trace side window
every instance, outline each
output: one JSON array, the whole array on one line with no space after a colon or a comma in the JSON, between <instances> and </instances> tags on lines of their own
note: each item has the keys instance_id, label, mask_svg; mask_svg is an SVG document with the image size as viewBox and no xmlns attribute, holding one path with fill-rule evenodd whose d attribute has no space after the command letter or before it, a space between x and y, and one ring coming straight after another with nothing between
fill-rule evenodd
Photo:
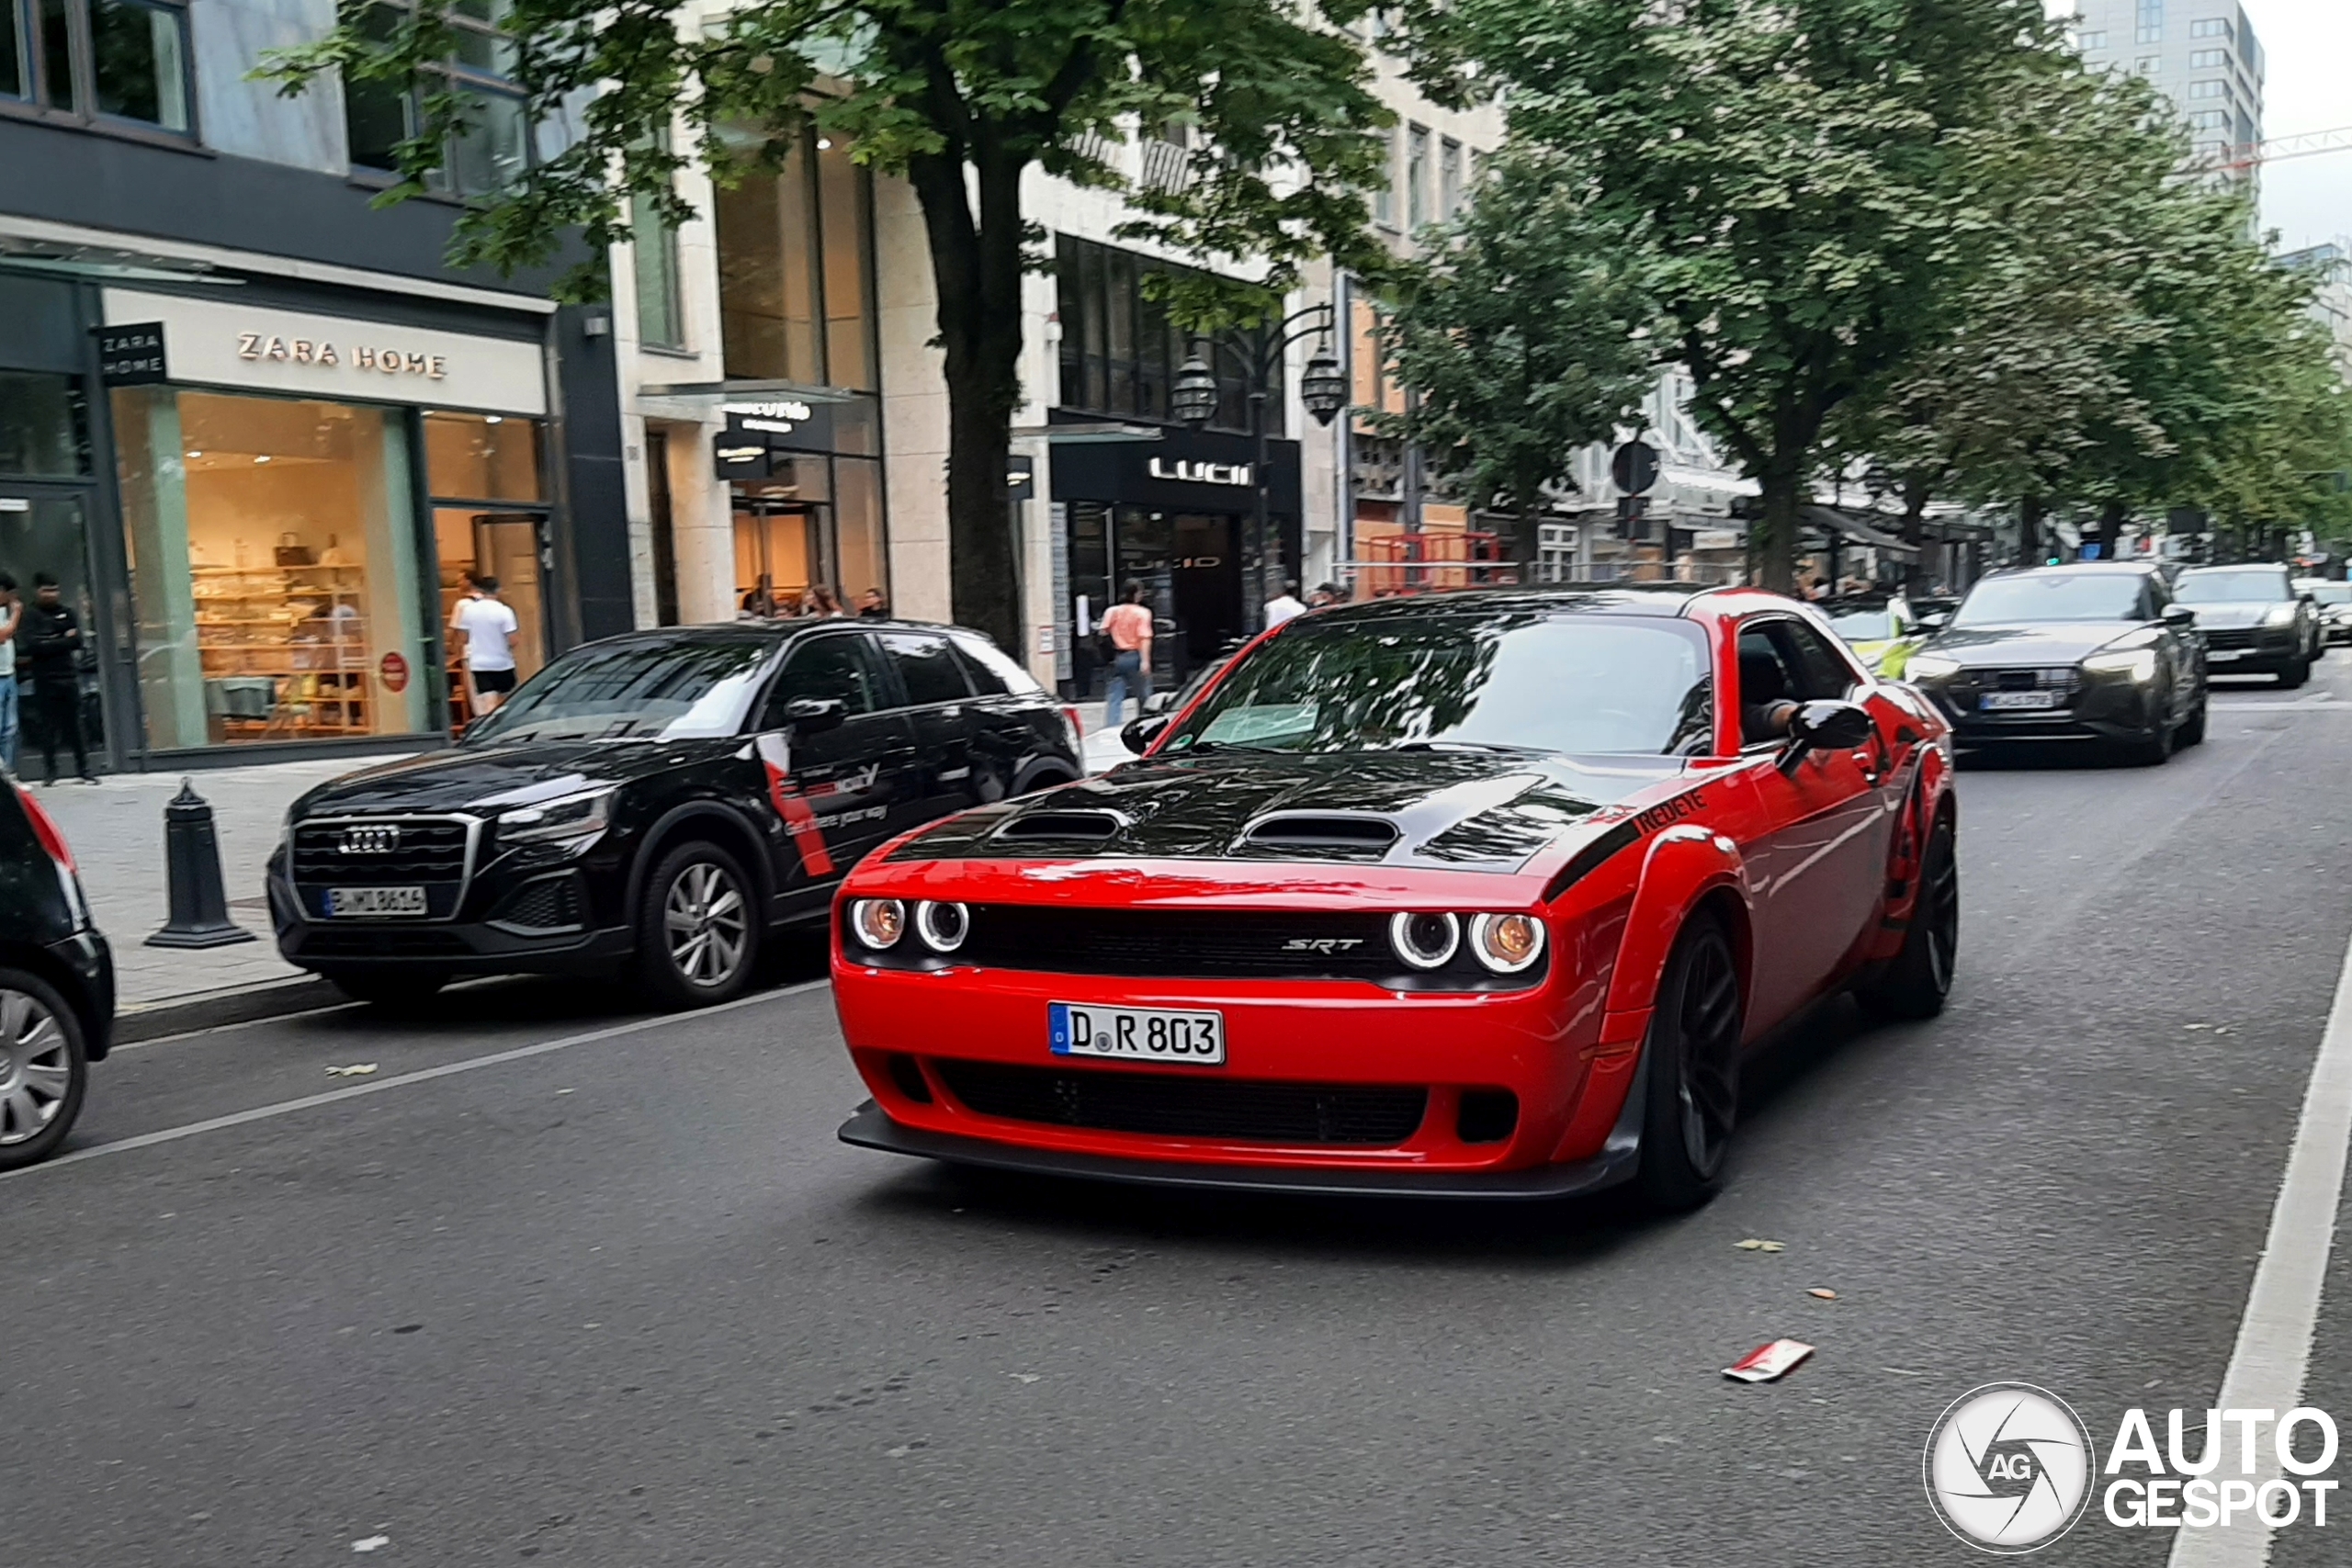
<instances>
[{"instance_id":1,"label":"side window","mask_svg":"<svg viewBox=\"0 0 2352 1568\"><path fill-rule=\"evenodd\" d=\"M975 692L987 695L1007 694L1029 696L1041 694L1043 689L1026 669L1000 650L994 644L977 637L960 636L950 638Z\"/></svg>"},{"instance_id":2,"label":"side window","mask_svg":"<svg viewBox=\"0 0 2352 1568\"><path fill-rule=\"evenodd\" d=\"M1773 623L1772 629L1783 641L1782 659L1800 683L1790 694L1800 701L1844 699L1857 683L1851 669L1818 631L1810 626L1794 620Z\"/></svg>"},{"instance_id":3,"label":"side window","mask_svg":"<svg viewBox=\"0 0 2352 1568\"><path fill-rule=\"evenodd\" d=\"M797 645L771 687L760 726L763 730L781 728L786 721L786 705L801 697L841 701L851 716L876 711L882 705L877 696L876 672L871 667L864 635L821 635Z\"/></svg>"},{"instance_id":4,"label":"side window","mask_svg":"<svg viewBox=\"0 0 2352 1568\"><path fill-rule=\"evenodd\" d=\"M1758 728L1763 710L1770 704L1796 697L1799 682L1786 665L1779 641L1770 634L1772 623L1744 625L1737 642L1739 702L1743 723L1743 744L1753 745L1779 739Z\"/></svg>"},{"instance_id":5,"label":"side window","mask_svg":"<svg viewBox=\"0 0 2352 1568\"><path fill-rule=\"evenodd\" d=\"M944 637L920 634L885 633L880 640L899 672L910 705L918 706L967 700L973 694Z\"/></svg>"}]
</instances>

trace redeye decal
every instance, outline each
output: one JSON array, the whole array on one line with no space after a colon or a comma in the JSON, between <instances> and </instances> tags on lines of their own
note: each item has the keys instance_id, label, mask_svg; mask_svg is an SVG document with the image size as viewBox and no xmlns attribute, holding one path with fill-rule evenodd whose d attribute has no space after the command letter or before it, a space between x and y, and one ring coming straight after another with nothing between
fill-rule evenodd
<instances>
[{"instance_id":1,"label":"redeye decal","mask_svg":"<svg viewBox=\"0 0 2352 1568\"><path fill-rule=\"evenodd\" d=\"M1703 791L1695 789L1637 814L1632 819L1637 832L1646 837L1700 812L1704 807Z\"/></svg>"}]
</instances>

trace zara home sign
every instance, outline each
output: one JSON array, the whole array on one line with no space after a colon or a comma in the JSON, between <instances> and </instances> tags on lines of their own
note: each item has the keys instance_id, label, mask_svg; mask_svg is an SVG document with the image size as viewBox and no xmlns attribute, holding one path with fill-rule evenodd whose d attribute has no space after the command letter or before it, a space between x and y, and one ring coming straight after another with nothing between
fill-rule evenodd
<instances>
[{"instance_id":1,"label":"zara home sign","mask_svg":"<svg viewBox=\"0 0 2352 1568\"><path fill-rule=\"evenodd\" d=\"M107 322L160 322L168 349L171 380L332 400L338 397L544 416L548 406L541 344L286 310L230 299L191 298L107 288L104 297Z\"/></svg>"}]
</instances>

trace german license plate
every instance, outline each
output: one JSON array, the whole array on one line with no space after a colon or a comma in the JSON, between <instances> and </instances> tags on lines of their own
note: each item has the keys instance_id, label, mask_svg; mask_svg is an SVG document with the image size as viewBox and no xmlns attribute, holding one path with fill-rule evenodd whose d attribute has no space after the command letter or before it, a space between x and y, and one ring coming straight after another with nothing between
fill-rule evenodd
<instances>
[{"instance_id":1,"label":"german license plate","mask_svg":"<svg viewBox=\"0 0 2352 1568\"><path fill-rule=\"evenodd\" d=\"M1985 694L1981 701L1984 711L2048 710L2057 706L2057 694L2044 691L1998 692Z\"/></svg>"},{"instance_id":2,"label":"german license plate","mask_svg":"<svg viewBox=\"0 0 2352 1568\"><path fill-rule=\"evenodd\" d=\"M1049 1045L1053 1054L1134 1061L1204 1066L1223 1065L1227 1058L1222 1014L1218 1012L1113 1008L1049 1002Z\"/></svg>"},{"instance_id":3,"label":"german license plate","mask_svg":"<svg viewBox=\"0 0 2352 1568\"><path fill-rule=\"evenodd\" d=\"M334 917L419 916L427 914L426 890L421 886L409 886L332 887L327 890L327 912Z\"/></svg>"},{"instance_id":4,"label":"german license plate","mask_svg":"<svg viewBox=\"0 0 2352 1568\"><path fill-rule=\"evenodd\" d=\"M2241 650L2232 649L2213 649L2209 651L2208 658L2210 662L2233 662L2241 657Z\"/></svg>"}]
</instances>

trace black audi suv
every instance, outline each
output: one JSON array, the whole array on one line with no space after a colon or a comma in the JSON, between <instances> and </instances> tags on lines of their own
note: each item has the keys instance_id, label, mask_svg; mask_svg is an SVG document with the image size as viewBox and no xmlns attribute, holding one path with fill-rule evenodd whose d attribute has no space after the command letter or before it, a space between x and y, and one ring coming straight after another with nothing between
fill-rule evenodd
<instances>
[{"instance_id":1,"label":"black audi suv","mask_svg":"<svg viewBox=\"0 0 2352 1568\"><path fill-rule=\"evenodd\" d=\"M450 750L361 772L314 788L293 804L266 878L273 921L283 955L365 1000L413 999L463 973L628 973L666 1005L714 1004L743 989L768 930L825 919L831 889L867 851L901 831L963 808L1073 780L1083 773L1077 719L981 633L913 623L831 620L672 628L586 644L548 664Z\"/></svg>"},{"instance_id":2,"label":"black audi suv","mask_svg":"<svg viewBox=\"0 0 2352 1568\"><path fill-rule=\"evenodd\" d=\"M0 1171L28 1165L54 1154L68 1136L86 1095L88 1066L107 1055L114 1021L115 984L109 947L92 919L66 840L37 804L0 769Z\"/></svg>"},{"instance_id":3,"label":"black audi suv","mask_svg":"<svg viewBox=\"0 0 2352 1568\"><path fill-rule=\"evenodd\" d=\"M1955 742L1963 749L2060 741L2109 743L2143 762L2162 763L2177 745L2195 745L2205 736L2208 698L2205 650L2193 609L2176 602L2161 570L2136 563L2101 562L1996 572L1972 588L1946 626L1910 656L1905 675L1939 705L1954 725Z\"/></svg>"}]
</instances>

